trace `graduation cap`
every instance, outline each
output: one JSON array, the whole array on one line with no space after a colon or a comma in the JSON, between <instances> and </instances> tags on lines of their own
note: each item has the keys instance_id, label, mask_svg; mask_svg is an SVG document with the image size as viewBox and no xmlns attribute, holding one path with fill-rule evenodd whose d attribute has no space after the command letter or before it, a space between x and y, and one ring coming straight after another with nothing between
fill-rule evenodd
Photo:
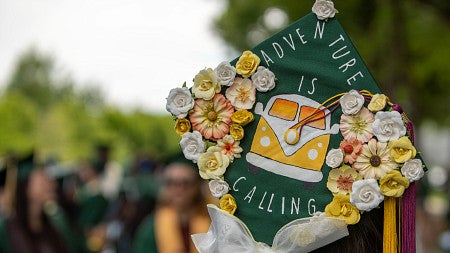
<instances>
[{"instance_id":1,"label":"graduation cap","mask_svg":"<svg viewBox=\"0 0 450 253\"><path fill-rule=\"evenodd\" d=\"M199 252L310 252L348 235L347 227L357 224L364 212L384 206L383 252L396 252L399 247L405 252L415 252L414 207L414 182L423 176L425 167L414 145L414 135L412 124L400 107L383 94L343 28L334 16L336 12L332 1L316 0L312 12L232 61L220 63L217 67L203 69L195 76L192 87L183 86L171 90L167 99L166 109L176 118L175 129L181 136L180 145L186 158L197 163L201 177L208 180L212 194L220 198L220 207L207 206L213 222L208 233L193 235L193 239Z\"/></svg>"}]
</instances>

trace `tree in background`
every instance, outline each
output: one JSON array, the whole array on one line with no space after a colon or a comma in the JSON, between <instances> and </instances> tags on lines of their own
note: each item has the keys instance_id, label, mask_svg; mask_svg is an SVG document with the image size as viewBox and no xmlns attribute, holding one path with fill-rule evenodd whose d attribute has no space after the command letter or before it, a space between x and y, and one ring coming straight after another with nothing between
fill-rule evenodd
<instances>
[{"instance_id":1,"label":"tree in background","mask_svg":"<svg viewBox=\"0 0 450 253\"><path fill-rule=\"evenodd\" d=\"M113 155L119 160L132 159L136 153L150 153L156 158L163 159L177 151L177 141L170 138L179 138L167 125L174 124L170 116L153 115L137 109L125 112L114 106L106 104L101 90L93 84L83 85L84 89L74 89L78 87L68 73L58 68L54 59L48 55L31 48L21 55L0 99L0 117L3 121L0 125L0 156L12 151L20 153L25 153L36 150L41 160L53 159L67 161L91 158L94 145L101 143L109 143L114 151Z\"/></svg>"},{"instance_id":2,"label":"tree in background","mask_svg":"<svg viewBox=\"0 0 450 253\"><path fill-rule=\"evenodd\" d=\"M446 0L385 0L373 1L353 0L339 1L335 0L335 5L341 14L337 14L338 19L347 31L369 68L373 73L382 89L395 102L402 105L414 122L421 123L428 120L443 124L450 125L450 106L445 102L450 101L450 66L447 62L450 57L450 1ZM250 48L294 21L309 13L314 1L250 0L245 1L233 0L228 0L224 11L215 23L216 28L221 37L236 50L241 51Z\"/></svg>"}]
</instances>

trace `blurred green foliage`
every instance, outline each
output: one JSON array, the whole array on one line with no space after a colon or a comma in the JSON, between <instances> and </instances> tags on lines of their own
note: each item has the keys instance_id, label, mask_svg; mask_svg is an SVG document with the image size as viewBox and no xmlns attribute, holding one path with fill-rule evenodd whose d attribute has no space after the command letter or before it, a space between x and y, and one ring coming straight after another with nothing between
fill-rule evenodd
<instances>
[{"instance_id":1,"label":"blurred green foliage","mask_svg":"<svg viewBox=\"0 0 450 253\"><path fill-rule=\"evenodd\" d=\"M419 123L429 120L446 125L450 125L450 107L447 103L450 99L450 66L447 62L450 58L450 0L380 0L374 1L352 0L334 0L335 7L339 12L336 16L353 41L383 91L390 97L392 101L401 105L414 122ZM228 0L225 9L215 22L215 26L221 37L237 51L248 49L310 12L315 0L302 1L262 0ZM281 23L280 27L272 26ZM280 22L284 17L286 22Z\"/></svg>"},{"instance_id":2,"label":"blurred green foliage","mask_svg":"<svg viewBox=\"0 0 450 253\"><path fill-rule=\"evenodd\" d=\"M153 114L137 109L129 111L124 111L105 102L100 90L93 85L82 85L88 88L77 90L74 82L68 74L64 75L56 66L54 59L31 48L19 58L15 68L0 97L0 156L13 152L20 154L35 151L41 161L52 159L63 161L73 161L81 159L91 159L96 144L107 144L111 146L114 158L122 160L131 159L137 154L145 154L157 159L163 159L178 151L178 137L172 127L174 123L170 116Z\"/></svg>"}]
</instances>

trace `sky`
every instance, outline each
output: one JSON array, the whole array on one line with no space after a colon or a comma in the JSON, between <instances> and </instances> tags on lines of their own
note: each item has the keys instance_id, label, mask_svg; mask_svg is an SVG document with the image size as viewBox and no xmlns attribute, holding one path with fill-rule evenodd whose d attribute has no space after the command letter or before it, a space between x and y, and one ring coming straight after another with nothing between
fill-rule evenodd
<instances>
[{"instance_id":1,"label":"sky","mask_svg":"<svg viewBox=\"0 0 450 253\"><path fill-rule=\"evenodd\" d=\"M140 108L147 111L165 113L165 100L171 88L181 86L184 81L190 82L198 71L206 67L214 68L222 61L235 58L231 51L212 30L213 20L224 9L225 0L168 0L162 1L142 0L0 0L0 84L2 89L9 77L19 55L31 47L53 56L59 69L70 73L77 84L95 83L99 85L109 103L125 108Z\"/></svg>"}]
</instances>

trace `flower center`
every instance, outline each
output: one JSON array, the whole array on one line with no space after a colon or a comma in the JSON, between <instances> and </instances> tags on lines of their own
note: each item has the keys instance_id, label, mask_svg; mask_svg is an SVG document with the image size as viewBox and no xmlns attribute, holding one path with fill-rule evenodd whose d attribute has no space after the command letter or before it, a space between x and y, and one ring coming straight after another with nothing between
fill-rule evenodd
<instances>
[{"instance_id":1,"label":"flower center","mask_svg":"<svg viewBox=\"0 0 450 253\"><path fill-rule=\"evenodd\" d=\"M363 132L366 128L367 124L367 122L362 119L361 118L357 116L352 124L352 129L350 129L354 132L359 133Z\"/></svg>"},{"instance_id":2,"label":"flower center","mask_svg":"<svg viewBox=\"0 0 450 253\"><path fill-rule=\"evenodd\" d=\"M349 144L344 147L344 151L346 154L350 154L352 153L354 149L352 145Z\"/></svg>"},{"instance_id":3,"label":"flower center","mask_svg":"<svg viewBox=\"0 0 450 253\"><path fill-rule=\"evenodd\" d=\"M217 118L217 113L214 111L209 111L207 115L208 120L211 121L215 121Z\"/></svg>"},{"instance_id":4,"label":"flower center","mask_svg":"<svg viewBox=\"0 0 450 253\"><path fill-rule=\"evenodd\" d=\"M237 96L240 101L245 102L249 97L249 92L248 90L244 88L240 88L238 91L239 95L238 93L238 96Z\"/></svg>"},{"instance_id":5,"label":"flower center","mask_svg":"<svg viewBox=\"0 0 450 253\"><path fill-rule=\"evenodd\" d=\"M337 185L339 189L345 190L347 191L351 190L354 179L350 176L348 176L340 175L337 181Z\"/></svg>"},{"instance_id":6,"label":"flower center","mask_svg":"<svg viewBox=\"0 0 450 253\"><path fill-rule=\"evenodd\" d=\"M375 155L370 158L370 162L371 166L376 167L380 166L381 164L381 158L377 155Z\"/></svg>"},{"instance_id":7,"label":"flower center","mask_svg":"<svg viewBox=\"0 0 450 253\"><path fill-rule=\"evenodd\" d=\"M216 170L218 166L218 164L217 160L213 159L211 159L206 163L208 164L206 164L209 170Z\"/></svg>"},{"instance_id":8,"label":"flower center","mask_svg":"<svg viewBox=\"0 0 450 253\"><path fill-rule=\"evenodd\" d=\"M203 80L200 85L201 90L204 91L209 90L212 86L212 81L210 80Z\"/></svg>"}]
</instances>

